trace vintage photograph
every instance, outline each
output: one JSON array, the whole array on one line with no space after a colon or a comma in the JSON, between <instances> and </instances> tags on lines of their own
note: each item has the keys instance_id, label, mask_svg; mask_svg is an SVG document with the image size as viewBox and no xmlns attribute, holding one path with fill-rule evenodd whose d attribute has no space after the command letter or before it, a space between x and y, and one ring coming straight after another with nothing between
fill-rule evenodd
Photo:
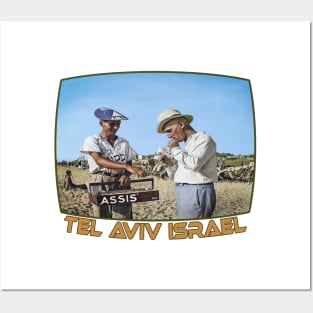
<instances>
[{"instance_id":1,"label":"vintage photograph","mask_svg":"<svg viewBox=\"0 0 313 313\"><path fill-rule=\"evenodd\" d=\"M60 212L66 214L97 218L153 221L200 219L220 217L249 213L252 204L255 170L255 127L252 89L250 80L243 78L203 73L173 72L123 72L92 75L61 79L56 113L55 150L56 178Z\"/></svg>"}]
</instances>

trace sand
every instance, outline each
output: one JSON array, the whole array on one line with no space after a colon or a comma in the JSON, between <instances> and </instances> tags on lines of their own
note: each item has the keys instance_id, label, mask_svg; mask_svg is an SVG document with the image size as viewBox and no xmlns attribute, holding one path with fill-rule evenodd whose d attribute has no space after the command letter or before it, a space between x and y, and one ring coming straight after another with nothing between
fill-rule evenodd
<instances>
[{"instance_id":1,"label":"sand","mask_svg":"<svg viewBox=\"0 0 313 313\"><path fill-rule=\"evenodd\" d=\"M75 167L71 167L57 166L57 182L59 198L60 211L65 214L82 216L87 217L94 217L92 206L89 202L88 194L87 190L77 189L67 190L63 190L63 180L65 175L65 171L69 169L72 173L72 179L75 184L83 184L89 181L93 181L93 175L88 172L88 170ZM176 204L174 194L174 181L168 178L166 180L159 177L154 177L154 189L159 190L159 200L137 203L133 203L133 215L135 220L143 220L147 221L160 220L176 220ZM215 185L217 200L216 208L212 216L214 218L241 214L249 212L250 207L250 203L253 187L253 183L235 182L217 182ZM142 186L134 185L133 188L139 188ZM149 183L145 183L146 187L150 187ZM136 177L131 178L136 180Z\"/></svg>"}]
</instances>

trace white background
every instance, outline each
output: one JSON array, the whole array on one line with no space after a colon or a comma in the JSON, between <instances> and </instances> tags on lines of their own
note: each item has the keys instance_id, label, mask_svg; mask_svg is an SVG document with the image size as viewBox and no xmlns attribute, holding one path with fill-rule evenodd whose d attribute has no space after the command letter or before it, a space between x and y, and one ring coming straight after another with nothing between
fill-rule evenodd
<instances>
[{"instance_id":1,"label":"white background","mask_svg":"<svg viewBox=\"0 0 313 313\"><path fill-rule=\"evenodd\" d=\"M309 232L310 228L309 201L309 172L301 167L309 161L309 23L204 23L198 22L138 23L16 23L2 24L2 148L4 152L2 159L2 262L1 285L3 289L304 289L309 288ZM93 238L66 233L65 215L59 214L55 185L54 158L54 126L58 85L61 78L85 74L126 71L132 70L164 70L201 72L243 77L251 80L256 115L257 149L255 192L251 214L239 217L240 224L247 227L247 233L223 237L168 242L165 222L156 241L125 240L109 239L108 236L115 222L98 221L97 227L105 232L101 238Z\"/></svg>"},{"instance_id":2,"label":"white background","mask_svg":"<svg viewBox=\"0 0 313 313\"><path fill-rule=\"evenodd\" d=\"M245 289L305 289L310 287L309 198L310 179L308 170L301 170L309 164L310 150L309 124L310 118L309 24L305 23L195 24L121 24L95 24L90 27L86 24L4 24L1 31L1 152L1 185L1 288L59 288L111 288L126 289L130 288ZM173 241L161 237L154 241L123 241L105 238L114 224L109 222L97 223L98 228L105 231L101 238L92 238L66 233L66 224L58 210L55 188L53 154L54 124L58 85L61 78L75 75L128 70L174 70L206 72L244 77L251 80L256 114L257 138L257 160L256 183L252 213L239 217L240 225L249 226L245 234L213 238ZM118 266L107 272L106 264L128 264L131 271ZM35 163L38 169L37 174L24 165ZM26 184L13 189L7 182ZM46 138L38 147L37 136ZM99 263L105 265L103 270L96 270ZM135 47L130 49L127 40ZM276 155L280 156L277 167ZM30 197L35 192L38 198Z\"/></svg>"}]
</instances>

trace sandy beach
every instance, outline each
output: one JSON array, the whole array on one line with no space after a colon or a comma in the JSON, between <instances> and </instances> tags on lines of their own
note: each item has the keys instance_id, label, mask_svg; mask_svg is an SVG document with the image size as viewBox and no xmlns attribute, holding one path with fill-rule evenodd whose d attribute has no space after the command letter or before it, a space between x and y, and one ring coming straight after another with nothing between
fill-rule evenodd
<instances>
[{"instance_id":1,"label":"sandy beach","mask_svg":"<svg viewBox=\"0 0 313 313\"><path fill-rule=\"evenodd\" d=\"M57 181L60 209L62 213L87 217L94 217L92 206L89 202L87 190L77 189L67 190L63 190L63 181L66 170L71 170L72 174L72 179L74 184L82 184L93 181L93 175L88 172L88 170L75 167L68 167L57 165ZM176 220L176 206L174 192L174 181L168 178L164 179L154 176L154 189L159 190L159 200L136 203L133 204L133 210L134 220L143 220L147 221L160 220ZM252 195L253 183L239 182L217 182L215 185L217 200L216 208L213 214L212 218L222 217L232 215L236 215L249 212L251 195ZM131 188L138 188L135 183ZM131 177L133 180L137 177Z\"/></svg>"}]
</instances>

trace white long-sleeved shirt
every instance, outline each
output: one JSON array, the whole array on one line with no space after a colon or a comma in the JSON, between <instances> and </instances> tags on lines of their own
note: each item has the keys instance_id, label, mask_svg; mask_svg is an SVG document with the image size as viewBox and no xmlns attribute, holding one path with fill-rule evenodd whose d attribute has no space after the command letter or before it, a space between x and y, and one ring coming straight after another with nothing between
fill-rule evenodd
<instances>
[{"instance_id":1,"label":"white long-sleeved shirt","mask_svg":"<svg viewBox=\"0 0 313 313\"><path fill-rule=\"evenodd\" d=\"M170 177L174 175L174 179L175 183L202 184L216 182L217 180L216 157L216 144L212 138L204 132L197 132L187 138L184 149L177 147L172 148L171 152L173 156L177 161L177 165L167 169Z\"/></svg>"}]
</instances>

